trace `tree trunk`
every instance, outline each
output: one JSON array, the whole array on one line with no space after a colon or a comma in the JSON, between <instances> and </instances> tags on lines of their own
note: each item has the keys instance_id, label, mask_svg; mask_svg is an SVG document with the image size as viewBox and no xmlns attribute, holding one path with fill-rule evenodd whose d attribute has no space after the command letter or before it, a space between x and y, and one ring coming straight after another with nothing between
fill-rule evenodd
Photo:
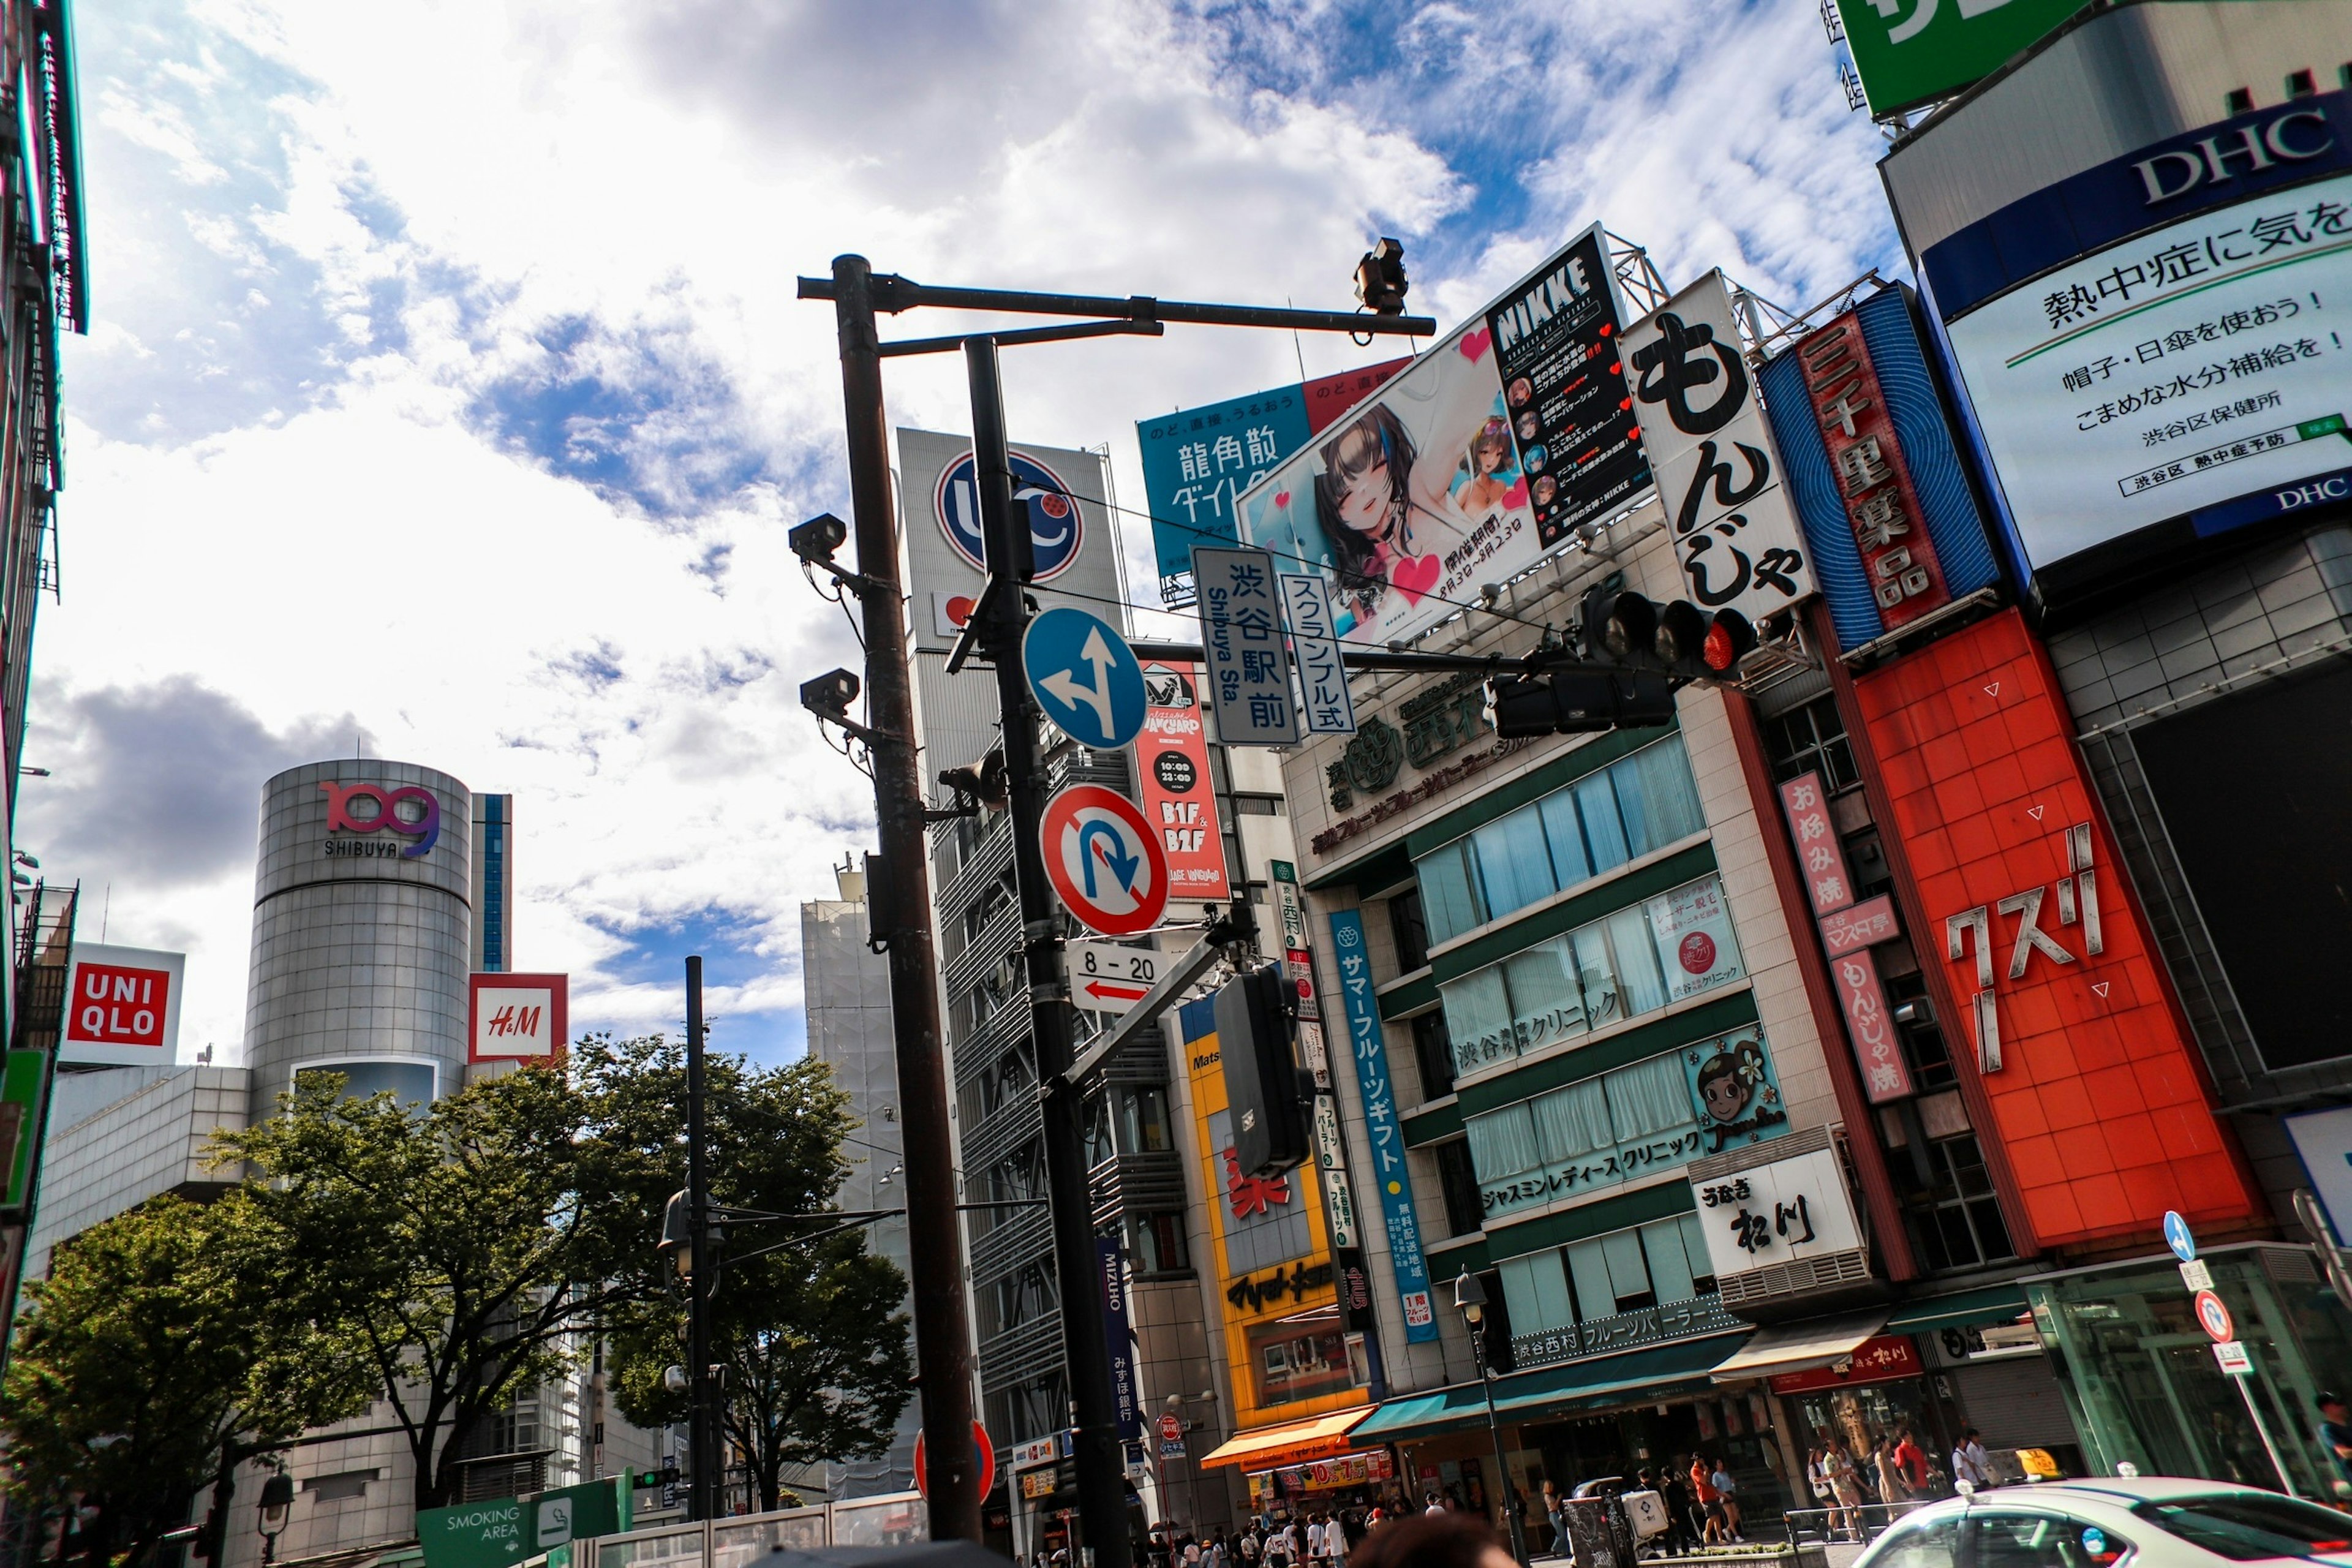
<instances>
[{"instance_id":1,"label":"tree trunk","mask_svg":"<svg viewBox=\"0 0 2352 1568\"><path fill-rule=\"evenodd\" d=\"M203 1540L207 1549L204 1553L214 1568L226 1568L227 1530L234 1496L236 1458L233 1440L223 1440L221 1461L212 1490L210 1509L206 1518Z\"/></svg>"}]
</instances>

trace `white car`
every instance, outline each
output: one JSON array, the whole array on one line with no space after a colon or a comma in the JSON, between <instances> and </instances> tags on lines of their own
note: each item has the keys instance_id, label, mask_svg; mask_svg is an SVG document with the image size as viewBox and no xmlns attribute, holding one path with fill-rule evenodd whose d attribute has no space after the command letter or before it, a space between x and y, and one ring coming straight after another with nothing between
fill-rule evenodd
<instances>
[{"instance_id":1,"label":"white car","mask_svg":"<svg viewBox=\"0 0 2352 1568\"><path fill-rule=\"evenodd\" d=\"M2352 1516L2315 1503L2236 1484L2178 1478L2091 1478L2061 1482L1979 1489L1970 1497L1948 1500L1907 1514L1873 1542L1853 1568L2226 1568L2227 1564L2294 1559L2352 1566Z\"/></svg>"}]
</instances>

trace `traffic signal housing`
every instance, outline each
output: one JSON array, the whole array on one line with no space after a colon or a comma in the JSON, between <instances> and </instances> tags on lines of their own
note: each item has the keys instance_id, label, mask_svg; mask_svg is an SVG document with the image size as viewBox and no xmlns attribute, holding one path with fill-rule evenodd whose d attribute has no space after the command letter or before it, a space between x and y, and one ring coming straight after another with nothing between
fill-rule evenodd
<instances>
[{"instance_id":1,"label":"traffic signal housing","mask_svg":"<svg viewBox=\"0 0 2352 1568\"><path fill-rule=\"evenodd\" d=\"M1558 668L1532 677L1499 678L1490 682L1491 721L1498 736L1506 739L1664 726L1675 721L1675 705L1671 683L1664 674L1647 670L1575 667Z\"/></svg>"},{"instance_id":2,"label":"traffic signal housing","mask_svg":"<svg viewBox=\"0 0 2352 1568\"><path fill-rule=\"evenodd\" d=\"M1213 1005L1214 1025L1226 1089L1235 1159L1243 1176L1271 1179L1304 1163L1307 1153L1307 1128L1292 1047L1292 987L1286 983L1279 964L1271 963L1235 976L1216 992Z\"/></svg>"},{"instance_id":3,"label":"traffic signal housing","mask_svg":"<svg viewBox=\"0 0 2352 1568\"><path fill-rule=\"evenodd\" d=\"M1741 659L1758 645L1757 634L1748 620L1736 610L1709 611L1685 599L1660 605L1634 592L1599 586L1583 595L1578 646L1588 661L1661 672L1674 680L1736 682Z\"/></svg>"}]
</instances>

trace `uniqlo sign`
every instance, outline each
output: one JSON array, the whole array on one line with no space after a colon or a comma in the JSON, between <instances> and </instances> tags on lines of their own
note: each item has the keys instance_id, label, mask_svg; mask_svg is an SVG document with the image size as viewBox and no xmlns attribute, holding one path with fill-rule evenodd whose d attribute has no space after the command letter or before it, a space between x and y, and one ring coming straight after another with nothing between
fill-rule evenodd
<instances>
[{"instance_id":1,"label":"uniqlo sign","mask_svg":"<svg viewBox=\"0 0 2352 1568\"><path fill-rule=\"evenodd\" d=\"M184 954L94 944L77 944L73 951L65 1026L58 1058L63 1063L100 1065L168 1065L175 1059L184 958Z\"/></svg>"},{"instance_id":2,"label":"uniqlo sign","mask_svg":"<svg viewBox=\"0 0 2352 1568\"><path fill-rule=\"evenodd\" d=\"M568 974L475 973L469 976L469 1061L477 1063L504 1060L553 1060L562 1057L568 1025Z\"/></svg>"}]
</instances>

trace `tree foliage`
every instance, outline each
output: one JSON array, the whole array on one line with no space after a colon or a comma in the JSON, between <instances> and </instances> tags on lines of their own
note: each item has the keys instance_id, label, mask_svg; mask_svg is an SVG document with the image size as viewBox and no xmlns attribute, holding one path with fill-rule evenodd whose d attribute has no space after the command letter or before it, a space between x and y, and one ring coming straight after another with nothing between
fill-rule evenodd
<instances>
[{"instance_id":1,"label":"tree foliage","mask_svg":"<svg viewBox=\"0 0 2352 1568\"><path fill-rule=\"evenodd\" d=\"M724 1425L728 1439L746 1456L761 1507L782 1506L783 1470L827 1460L881 1454L911 1390L904 1275L853 1231L750 1257L745 1255L811 1234L820 1222L786 1221L735 1226L725 1249L744 1260L722 1267L713 1301L713 1357L725 1370ZM799 1216L829 1207L847 1173L840 1149L852 1126L847 1101L823 1064L808 1059L765 1070L715 1052L706 1059L706 1117L714 1204ZM664 1199L686 1183L685 1150L675 1107L684 1100L683 1046L655 1038L606 1047L580 1059L583 1082L599 1100L599 1121L614 1150L632 1165L642 1202ZM684 1419L687 1398L664 1387L664 1370L683 1362L684 1306L676 1289L663 1289L614 1313L614 1402L627 1418L645 1426Z\"/></svg>"},{"instance_id":2,"label":"tree foliage","mask_svg":"<svg viewBox=\"0 0 2352 1568\"><path fill-rule=\"evenodd\" d=\"M241 1189L206 1206L166 1195L88 1229L59 1248L49 1279L31 1281L0 1401L12 1468L8 1487L18 1505L33 1510L78 1497L81 1524L65 1550L97 1563L147 1563L200 1493L218 1489L239 1463L279 1449L307 1426L352 1416L365 1409L374 1381L340 1322L312 1318L293 1285L285 1237Z\"/></svg>"},{"instance_id":3,"label":"tree foliage","mask_svg":"<svg viewBox=\"0 0 2352 1568\"><path fill-rule=\"evenodd\" d=\"M219 1158L249 1162L261 1180L248 1184L249 1201L281 1229L303 1297L316 1314L348 1324L412 1449L417 1508L455 1501L465 1439L517 1396L564 1370L604 1316L640 1293L657 1212L608 1182L611 1161L593 1127L590 1098L560 1068L533 1067L477 1083L422 1108L401 1106L388 1093L347 1100L336 1074L304 1074L272 1119L216 1140Z\"/></svg>"}]
</instances>

